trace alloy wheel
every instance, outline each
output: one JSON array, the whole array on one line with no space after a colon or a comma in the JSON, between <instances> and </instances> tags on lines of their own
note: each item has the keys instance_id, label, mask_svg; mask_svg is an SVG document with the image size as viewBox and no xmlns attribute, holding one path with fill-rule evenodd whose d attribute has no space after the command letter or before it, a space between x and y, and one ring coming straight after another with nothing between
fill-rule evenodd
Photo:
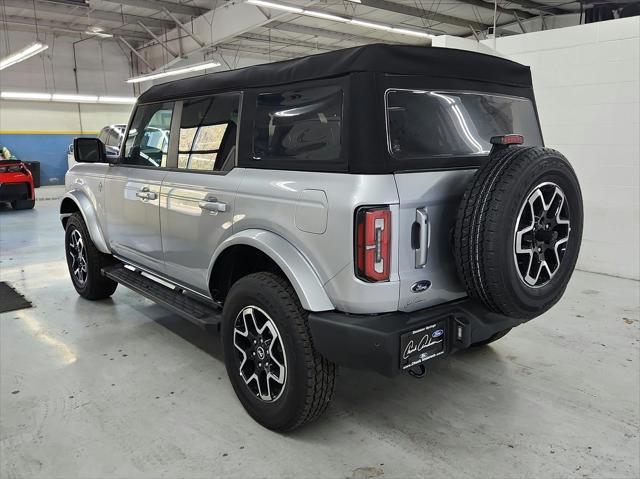
<instances>
[{"instance_id":1,"label":"alloy wheel","mask_svg":"<svg viewBox=\"0 0 640 479\"><path fill-rule=\"evenodd\" d=\"M565 194L557 184L550 182L545 182L535 187L529 194L521 207L517 218L514 239L514 258L520 279L529 287L538 288L547 285L558 271L565 254L571 229L570 225L569 206Z\"/></svg>"},{"instance_id":2,"label":"alloy wheel","mask_svg":"<svg viewBox=\"0 0 640 479\"><path fill-rule=\"evenodd\" d=\"M277 400L282 394L285 388L287 373L287 364L283 341L277 326L268 314L263 310L255 306L247 306L240 311L235 320L233 334L233 342L239 362L239 373L249 390L264 402L272 402Z\"/></svg>"},{"instance_id":3,"label":"alloy wheel","mask_svg":"<svg viewBox=\"0 0 640 479\"><path fill-rule=\"evenodd\" d=\"M71 264L70 268L73 276L79 285L85 285L87 278L87 262L85 246L82 236L78 230L74 229L69 236L68 253L71 260Z\"/></svg>"}]
</instances>

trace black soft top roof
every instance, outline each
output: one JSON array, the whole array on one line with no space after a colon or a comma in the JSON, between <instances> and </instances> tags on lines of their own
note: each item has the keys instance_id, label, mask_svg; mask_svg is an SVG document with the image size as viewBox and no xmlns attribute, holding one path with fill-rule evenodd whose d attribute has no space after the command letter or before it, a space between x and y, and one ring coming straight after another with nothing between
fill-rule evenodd
<instances>
[{"instance_id":1,"label":"black soft top roof","mask_svg":"<svg viewBox=\"0 0 640 479\"><path fill-rule=\"evenodd\" d=\"M139 97L139 103L145 103L173 99L178 97L203 95L213 91L238 90L249 88L272 86L310 80L343 76L350 73L365 72L451 78L471 80L523 87L532 87L529 67L495 56L455 49L415 46L378 44L371 44L288 60L177 80L153 86Z\"/></svg>"}]
</instances>

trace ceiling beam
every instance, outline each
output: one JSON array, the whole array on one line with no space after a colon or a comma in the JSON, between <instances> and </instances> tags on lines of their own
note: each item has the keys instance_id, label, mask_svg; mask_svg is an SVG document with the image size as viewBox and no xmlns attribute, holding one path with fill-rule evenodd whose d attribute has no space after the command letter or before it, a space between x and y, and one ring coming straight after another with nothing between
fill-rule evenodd
<instances>
[{"instance_id":1,"label":"ceiling beam","mask_svg":"<svg viewBox=\"0 0 640 479\"><path fill-rule=\"evenodd\" d=\"M66 23L42 19L38 18L38 29L54 33L62 34L67 33L75 36L85 34L87 27L86 25L77 24L74 26L70 26ZM20 30L35 31L35 23L33 17L7 16L7 24L10 30ZM119 29L109 30L105 29L105 33L109 33L115 35L123 37L130 40L143 41L148 41L152 38L144 33L137 32ZM109 41L112 38L102 38Z\"/></svg>"},{"instance_id":2,"label":"ceiling beam","mask_svg":"<svg viewBox=\"0 0 640 479\"><path fill-rule=\"evenodd\" d=\"M316 43L288 38L280 37L269 35L262 35L248 32L240 35L234 38L244 40L270 44L280 45L303 48L314 50L323 50L328 51L333 50L333 48L316 44Z\"/></svg>"},{"instance_id":3,"label":"ceiling beam","mask_svg":"<svg viewBox=\"0 0 640 479\"><path fill-rule=\"evenodd\" d=\"M301 55L277 51L274 51L267 48L253 47L248 47L234 44L223 43L216 45L216 50L222 50L236 52L241 52L274 58L283 59L290 59L297 58Z\"/></svg>"},{"instance_id":4,"label":"ceiling beam","mask_svg":"<svg viewBox=\"0 0 640 479\"><path fill-rule=\"evenodd\" d=\"M166 9L163 9L164 13L168 16L175 22L176 26L180 29L202 47L206 45L204 41L203 41L194 33L190 30L170 11Z\"/></svg>"},{"instance_id":5,"label":"ceiling beam","mask_svg":"<svg viewBox=\"0 0 640 479\"><path fill-rule=\"evenodd\" d=\"M202 45L190 36L183 36L178 44L177 38L181 28L174 28L159 37L175 50L181 49L185 57L199 55L207 51L219 44L232 42L234 38L286 15L286 12L273 12L258 8L245 2L234 1L232 2L218 2L218 8L208 11L203 15L185 23L182 29L187 29L196 37L202 40L206 44ZM172 66L181 61L181 59L174 59L167 62L159 45L145 45L144 57L157 68L165 68ZM308 0L305 5L310 5L315 3L319 0Z\"/></svg>"},{"instance_id":6,"label":"ceiling beam","mask_svg":"<svg viewBox=\"0 0 640 479\"><path fill-rule=\"evenodd\" d=\"M304 26L297 24L274 21L263 26L266 28L298 34L308 35L342 41L348 41L364 43L372 43L381 42L380 39L329 30L320 28ZM394 42L385 41L389 44Z\"/></svg>"},{"instance_id":7,"label":"ceiling beam","mask_svg":"<svg viewBox=\"0 0 640 479\"><path fill-rule=\"evenodd\" d=\"M153 69L152 65L128 42L127 42L125 38L121 37L118 37L118 38L132 53L150 69Z\"/></svg>"},{"instance_id":8,"label":"ceiling beam","mask_svg":"<svg viewBox=\"0 0 640 479\"><path fill-rule=\"evenodd\" d=\"M155 28L165 28L170 29L174 27L174 22L163 18L161 19L145 16L132 15L115 12L91 9L87 7L75 7L62 4L52 3L41 0L36 1L36 12L38 15L38 23L40 23L41 13L52 13L77 17L91 18L121 24L135 24L139 21L144 21L147 26ZM29 8L33 8L31 3L23 0L3 0L3 4L9 8L17 8L22 9Z\"/></svg>"},{"instance_id":9,"label":"ceiling beam","mask_svg":"<svg viewBox=\"0 0 640 479\"><path fill-rule=\"evenodd\" d=\"M566 10L556 7L540 3L530 0L510 0L511 3L518 5L525 8L538 11L544 13L556 15L561 15L571 13L576 10Z\"/></svg>"},{"instance_id":10,"label":"ceiling beam","mask_svg":"<svg viewBox=\"0 0 640 479\"><path fill-rule=\"evenodd\" d=\"M527 19L532 18L538 16L523 10L503 7L499 5L497 7L497 11L511 16L516 17L516 15L521 19ZM494 10L494 4L483 0L457 0L459 2L478 7L488 9L492 11Z\"/></svg>"},{"instance_id":11,"label":"ceiling beam","mask_svg":"<svg viewBox=\"0 0 640 479\"><path fill-rule=\"evenodd\" d=\"M191 16L196 17L202 15L207 12L208 9L182 3L176 3L165 0L102 0L106 2L147 9L157 11L165 9L175 14Z\"/></svg>"},{"instance_id":12,"label":"ceiling beam","mask_svg":"<svg viewBox=\"0 0 640 479\"><path fill-rule=\"evenodd\" d=\"M138 22L139 25L165 50L171 55L175 58L179 58L180 54L172 49L169 45L157 36L142 22Z\"/></svg>"},{"instance_id":13,"label":"ceiling beam","mask_svg":"<svg viewBox=\"0 0 640 479\"><path fill-rule=\"evenodd\" d=\"M465 19L435 12L427 9L419 8L404 4L400 4L384 0L361 0L361 5L381 10L401 14L422 19L461 27L469 29L483 30L489 27L489 25L475 21Z\"/></svg>"}]
</instances>

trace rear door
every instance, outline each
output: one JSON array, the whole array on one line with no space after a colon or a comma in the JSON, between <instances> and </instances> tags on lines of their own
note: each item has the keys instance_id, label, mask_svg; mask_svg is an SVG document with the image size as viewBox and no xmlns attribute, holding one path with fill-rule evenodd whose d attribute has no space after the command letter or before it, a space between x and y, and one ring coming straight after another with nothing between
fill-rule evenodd
<instances>
[{"instance_id":1,"label":"rear door","mask_svg":"<svg viewBox=\"0 0 640 479\"><path fill-rule=\"evenodd\" d=\"M395 175L400 200L399 257L400 294L399 309L405 311L411 311L463 297L466 293L458 280L450 245L458 204L466 186L474 170L459 171L415 172Z\"/></svg>"},{"instance_id":2,"label":"rear door","mask_svg":"<svg viewBox=\"0 0 640 479\"><path fill-rule=\"evenodd\" d=\"M163 207L161 211L162 240L167 276L204 294L208 294L208 272L212 255L218 245L231 234L234 215L234 200L244 170L235 168L240 100L240 93L224 93L186 100L181 105L177 167L168 173L162 184Z\"/></svg>"},{"instance_id":3,"label":"rear door","mask_svg":"<svg viewBox=\"0 0 640 479\"><path fill-rule=\"evenodd\" d=\"M399 89L388 89L385 95L388 139L388 148L397 172L395 176L400 202L399 249L399 273L401 284L399 310L411 311L463 297L467 294L458 278L451 249L452 233L456 219L458 204L475 169L462 166L483 161L491 150L490 137L513 133L523 134L527 144L540 145L542 141L534 107L529 99L495 94L461 91L431 91Z\"/></svg>"},{"instance_id":4,"label":"rear door","mask_svg":"<svg viewBox=\"0 0 640 479\"><path fill-rule=\"evenodd\" d=\"M169 140L174 107L172 102L138 106L125 143L125 148L120 163L109 168L105 181L105 198L108 240L115 253L141 266L160 272L164 271L164 264L160 228L160 188L167 171Z\"/></svg>"}]
</instances>

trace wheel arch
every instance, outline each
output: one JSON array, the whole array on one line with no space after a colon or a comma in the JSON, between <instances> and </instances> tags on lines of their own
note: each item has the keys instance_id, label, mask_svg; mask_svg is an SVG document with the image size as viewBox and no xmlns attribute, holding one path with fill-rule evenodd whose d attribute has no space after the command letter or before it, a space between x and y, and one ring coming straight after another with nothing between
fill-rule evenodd
<instances>
[{"instance_id":1,"label":"wheel arch","mask_svg":"<svg viewBox=\"0 0 640 479\"><path fill-rule=\"evenodd\" d=\"M69 216L76 212L80 212L89 232L91 239L99 251L103 253L110 254L110 250L107 245L102 231L99 225L96 211L91 201L84 192L77 190L73 190L66 193L61 200L60 209L60 217L63 228L66 227L66 223Z\"/></svg>"},{"instance_id":2,"label":"wheel arch","mask_svg":"<svg viewBox=\"0 0 640 479\"><path fill-rule=\"evenodd\" d=\"M325 311L335 309L326 292L317 274L302 253L284 238L272 232L256 229L248 229L235 234L220 244L214 253L209 268L209 284L220 288L220 283L216 278L228 278L227 286L222 285L220 293L224 296L234 281L245 275L256 271L256 267L264 269L281 273L292 285L300 301L303 308L309 311ZM235 272L229 268L241 259L250 266Z\"/></svg>"}]
</instances>

